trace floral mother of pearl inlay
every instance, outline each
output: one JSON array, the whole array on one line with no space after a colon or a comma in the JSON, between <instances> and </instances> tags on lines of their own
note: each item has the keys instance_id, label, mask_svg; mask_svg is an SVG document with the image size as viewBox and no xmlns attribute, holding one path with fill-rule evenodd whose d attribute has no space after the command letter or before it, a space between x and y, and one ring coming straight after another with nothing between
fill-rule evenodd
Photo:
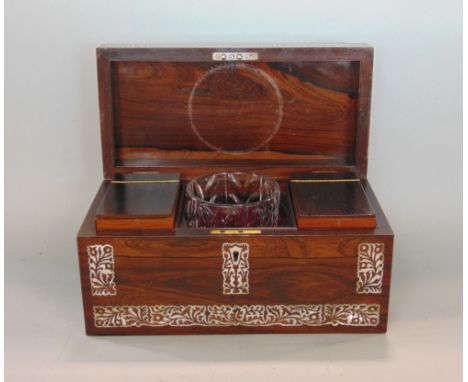
<instances>
[{"instance_id":1,"label":"floral mother of pearl inlay","mask_svg":"<svg viewBox=\"0 0 468 382\"><path fill-rule=\"evenodd\" d=\"M384 243L361 243L358 247L358 256L357 275L356 292L360 294L378 294L382 293L382 289L384 270Z\"/></svg>"},{"instance_id":2,"label":"floral mother of pearl inlay","mask_svg":"<svg viewBox=\"0 0 468 382\"><path fill-rule=\"evenodd\" d=\"M380 314L380 305L376 304L319 304L315 305L120 305L116 306L108 305L93 306L94 325L99 328L157 327L169 326L174 327L202 326L208 327L245 326L285 326L289 327L308 326L326 326L374 327L379 324Z\"/></svg>"},{"instance_id":3,"label":"floral mother of pearl inlay","mask_svg":"<svg viewBox=\"0 0 468 382\"><path fill-rule=\"evenodd\" d=\"M111 296L116 295L116 285L114 279L114 250L112 245L109 244L99 245L91 245L87 247L90 285L92 296Z\"/></svg>"}]
</instances>

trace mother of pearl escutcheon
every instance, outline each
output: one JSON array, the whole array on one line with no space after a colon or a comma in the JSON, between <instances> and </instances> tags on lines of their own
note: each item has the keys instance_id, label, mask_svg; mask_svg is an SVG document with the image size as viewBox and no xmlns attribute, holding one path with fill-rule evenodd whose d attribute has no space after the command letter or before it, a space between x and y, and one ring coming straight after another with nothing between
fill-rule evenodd
<instances>
[{"instance_id":1,"label":"mother of pearl escutcheon","mask_svg":"<svg viewBox=\"0 0 468 382\"><path fill-rule=\"evenodd\" d=\"M230 295L234 295L249 294L249 243L223 243L222 248L223 266L222 264L223 286L223 294Z\"/></svg>"}]
</instances>

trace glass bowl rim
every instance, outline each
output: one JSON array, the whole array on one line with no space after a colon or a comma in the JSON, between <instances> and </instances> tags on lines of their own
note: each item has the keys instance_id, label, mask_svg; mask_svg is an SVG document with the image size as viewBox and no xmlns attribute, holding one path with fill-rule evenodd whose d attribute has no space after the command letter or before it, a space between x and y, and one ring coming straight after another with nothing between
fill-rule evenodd
<instances>
[{"instance_id":1,"label":"glass bowl rim","mask_svg":"<svg viewBox=\"0 0 468 382\"><path fill-rule=\"evenodd\" d=\"M281 192L279 184L276 180L270 177L253 172L238 171L232 172L225 172L218 172L200 176L189 181L185 189L185 193L188 198L194 199L200 202L208 205L217 206L221 208L239 208L245 206L249 206L260 205L272 201L275 197L279 199ZM247 203L239 204L218 203L205 200L197 196L192 192L191 195L188 195L190 191L189 187L197 181L208 177L222 175L226 175L228 174L236 175L237 174L253 176L262 177L272 183L274 189L270 196L265 199L259 201Z\"/></svg>"}]
</instances>

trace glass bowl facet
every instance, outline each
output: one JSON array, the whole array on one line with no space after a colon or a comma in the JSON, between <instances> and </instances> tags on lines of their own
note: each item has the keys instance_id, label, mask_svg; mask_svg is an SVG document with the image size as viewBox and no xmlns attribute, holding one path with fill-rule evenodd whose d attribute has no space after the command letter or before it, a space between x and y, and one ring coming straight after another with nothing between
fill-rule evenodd
<instances>
[{"instance_id":1,"label":"glass bowl facet","mask_svg":"<svg viewBox=\"0 0 468 382\"><path fill-rule=\"evenodd\" d=\"M253 173L236 172L234 173L218 173L200 177L189 182L186 188L186 203L185 211L189 227L199 228L204 227L272 227L277 226L280 200L280 188L278 183L271 178Z\"/></svg>"}]
</instances>

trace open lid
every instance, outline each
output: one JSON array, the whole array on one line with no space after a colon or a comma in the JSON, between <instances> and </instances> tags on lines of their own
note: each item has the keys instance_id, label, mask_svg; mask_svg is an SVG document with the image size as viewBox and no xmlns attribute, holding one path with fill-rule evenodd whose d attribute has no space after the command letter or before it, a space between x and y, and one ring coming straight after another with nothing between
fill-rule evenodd
<instances>
[{"instance_id":1,"label":"open lid","mask_svg":"<svg viewBox=\"0 0 468 382\"><path fill-rule=\"evenodd\" d=\"M366 45L320 45L307 47L165 48L140 46L120 47L100 47L97 51L104 176L110 178L117 173L143 171L180 172L184 178L215 171L246 170L258 171L279 177L300 171L355 171L361 179L366 177L372 71L373 49Z\"/></svg>"}]
</instances>

